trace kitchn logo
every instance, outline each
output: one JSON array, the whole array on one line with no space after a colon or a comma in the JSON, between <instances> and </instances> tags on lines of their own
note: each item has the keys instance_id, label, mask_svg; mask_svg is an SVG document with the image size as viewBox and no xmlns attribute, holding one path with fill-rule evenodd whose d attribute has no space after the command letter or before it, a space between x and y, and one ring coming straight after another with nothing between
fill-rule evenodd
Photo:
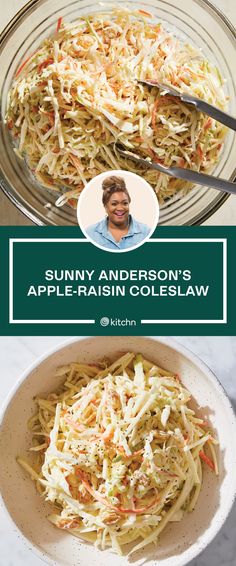
<instances>
[{"instance_id":1,"label":"kitchn logo","mask_svg":"<svg viewBox=\"0 0 236 566\"><path fill-rule=\"evenodd\" d=\"M114 318L102 317L100 320L100 325L104 327L109 326L136 326L136 321L125 318L127 319Z\"/></svg>"}]
</instances>

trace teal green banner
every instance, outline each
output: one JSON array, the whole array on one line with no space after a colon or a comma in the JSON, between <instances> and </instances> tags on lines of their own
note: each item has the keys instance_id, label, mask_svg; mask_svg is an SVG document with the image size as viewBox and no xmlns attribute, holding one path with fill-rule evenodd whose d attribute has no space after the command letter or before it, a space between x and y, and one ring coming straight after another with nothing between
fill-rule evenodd
<instances>
[{"instance_id":1,"label":"teal green banner","mask_svg":"<svg viewBox=\"0 0 236 566\"><path fill-rule=\"evenodd\" d=\"M0 252L1 286L0 330L2 335L41 335L62 334L88 335L158 334L234 334L236 317L231 315L235 310L235 294L231 292L230 283L234 266L236 228L167 228L159 227L149 241L135 250L120 254L101 250L86 240L78 228L39 227L31 228L16 227L12 228L1 228Z\"/></svg>"},{"instance_id":2,"label":"teal green banner","mask_svg":"<svg viewBox=\"0 0 236 566\"><path fill-rule=\"evenodd\" d=\"M164 239L151 240L140 249L118 256L98 249L88 242L78 239L58 239L52 241L48 239L10 239L11 261L10 278L11 302L10 322L35 323L50 323L55 321L59 324L65 323L90 324L99 329L99 325L113 328L117 326L136 326L141 333L141 325L187 320L191 322L223 322L226 317L223 312L224 300L223 275L224 255L226 248L224 240L192 239L188 240ZM204 271L196 258L205 266ZM26 260L22 269L22 258Z\"/></svg>"}]
</instances>

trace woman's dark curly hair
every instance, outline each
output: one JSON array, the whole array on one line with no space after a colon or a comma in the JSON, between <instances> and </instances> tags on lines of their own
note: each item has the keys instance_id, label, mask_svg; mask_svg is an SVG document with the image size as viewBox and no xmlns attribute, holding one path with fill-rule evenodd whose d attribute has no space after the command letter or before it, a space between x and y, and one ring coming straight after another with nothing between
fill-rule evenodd
<instances>
[{"instance_id":1,"label":"woman's dark curly hair","mask_svg":"<svg viewBox=\"0 0 236 566\"><path fill-rule=\"evenodd\" d=\"M131 202L131 199L125 183L125 180L121 177L113 175L110 176L105 178L102 183L102 188L103 192L102 201L104 206L106 206L111 196L116 192L124 192L127 196L129 203Z\"/></svg>"}]
</instances>

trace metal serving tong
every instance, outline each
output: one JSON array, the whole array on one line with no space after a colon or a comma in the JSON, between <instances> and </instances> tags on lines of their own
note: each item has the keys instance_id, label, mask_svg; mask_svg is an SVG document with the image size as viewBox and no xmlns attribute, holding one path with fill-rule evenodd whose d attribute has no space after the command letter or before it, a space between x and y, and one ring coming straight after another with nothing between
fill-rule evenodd
<instances>
[{"instance_id":1,"label":"metal serving tong","mask_svg":"<svg viewBox=\"0 0 236 566\"><path fill-rule=\"evenodd\" d=\"M145 159L130 151L125 149L121 144L116 143L115 147L119 153L125 157L145 166L145 167L158 170L160 172L168 175L172 177L182 179L191 182L192 184L196 184L206 186L222 191L232 194L236 194L236 183L225 180L221 178L197 172L190 169L186 169L179 167L167 167L158 163L154 162L150 159Z\"/></svg>"},{"instance_id":2,"label":"metal serving tong","mask_svg":"<svg viewBox=\"0 0 236 566\"><path fill-rule=\"evenodd\" d=\"M155 169L160 172L176 178L182 179L191 183L206 186L232 194L236 194L236 183L192 170L174 166L168 167L148 159L143 158L127 149L122 145L116 142L115 147L119 153L125 157L145 166L145 167ZM205 113L232 129L236 131L236 119L226 113L198 98L186 93L181 93L174 88L164 84L161 84L156 81L147 81L139 80L138 83L151 87L155 86L179 98L184 102L194 105L199 110Z\"/></svg>"},{"instance_id":3,"label":"metal serving tong","mask_svg":"<svg viewBox=\"0 0 236 566\"><path fill-rule=\"evenodd\" d=\"M165 84L164 83L160 83L154 80L137 80L138 83L146 86L153 87L157 87L162 90L169 94L178 98L184 102L193 105L200 111L206 114L225 125L236 132L236 119L230 115L222 111L216 107L195 96L191 95L187 93L182 93L173 87Z\"/></svg>"}]
</instances>

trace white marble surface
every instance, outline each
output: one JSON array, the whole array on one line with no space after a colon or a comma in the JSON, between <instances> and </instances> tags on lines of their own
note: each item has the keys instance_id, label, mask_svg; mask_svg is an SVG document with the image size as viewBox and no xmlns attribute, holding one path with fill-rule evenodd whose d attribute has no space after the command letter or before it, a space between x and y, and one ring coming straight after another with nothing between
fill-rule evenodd
<instances>
[{"instance_id":1,"label":"white marble surface","mask_svg":"<svg viewBox=\"0 0 236 566\"><path fill-rule=\"evenodd\" d=\"M0 406L22 372L39 356L52 347L64 341L68 337L0 337L0 365L2 373L0 392ZM236 384L235 380L236 360L236 337L176 337L177 340L202 358L216 374L221 381L236 408ZM220 533L205 551L197 558L188 565L190 566L236 566L236 538L235 534L236 516L236 503L231 513ZM28 550L13 531L8 520L0 510L0 566L42 566L41 560Z\"/></svg>"},{"instance_id":2,"label":"white marble surface","mask_svg":"<svg viewBox=\"0 0 236 566\"><path fill-rule=\"evenodd\" d=\"M8 199L0 189L0 225L32 225L32 222L25 217ZM236 225L236 197L230 196L229 198L220 209L205 222L204 225ZM22 6L26 4L26 0L7 0L7 2L0 0L0 8L5 8L0 10L0 31L4 28L9 21ZM234 26L236 26L236 0L212 0L213 3L224 12Z\"/></svg>"}]
</instances>

